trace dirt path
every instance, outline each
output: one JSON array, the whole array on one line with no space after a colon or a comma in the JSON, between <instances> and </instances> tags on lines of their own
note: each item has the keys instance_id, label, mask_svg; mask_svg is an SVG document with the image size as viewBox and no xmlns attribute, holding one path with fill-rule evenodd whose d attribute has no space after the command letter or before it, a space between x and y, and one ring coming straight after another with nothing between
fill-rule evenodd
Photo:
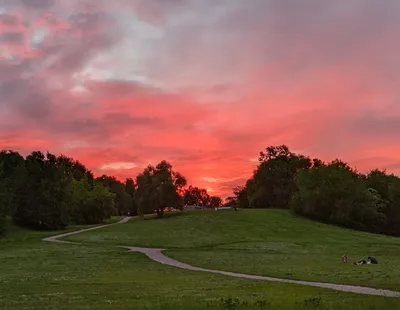
<instances>
[{"instance_id":1,"label":"dirt path","mask_svg":"<svg viewBox=\"0 0 400 310\"><path fill-rule=\"evenodd\" d=\"M62 238L68 236L85 232L95 230L114 225L118 224L122 224L127 222L132 218L130 217L126 217L115 223L102 225L96 226L90 228L79 230L53 236L47 237L42 239L43 241L56 242L60 243L79 244L79 243L72 242L59 240L57 239Z\"/></svg>"},{"instance_id":2,"label":"dirt path","mask_svg":"<svg viewBox=\"0 0 400 310\"><path fill-rule=\"evenodd\" d=\"M193 266L178 261L168 257L162 253L163 249L120 246L120 248L124 248L134 252L139 252L145 254L150 259L159 263L187 270L214 273L234 277L250 279L293 284L323 288L346 292L369 295L373 295L391 297L400 297L400 292L373 288L350 285L334 284L330 283L314 282L295 280L276 278L264 276L251 275L217 270L207 269ZM116 223L103 225L71 232L49 237L43 239L44 241L66 243L75 243L71 242L58 240L60 238L84 232L98 229L118 224L127 223L131 217L127 217Z\"/></svg>"}]
</instances>

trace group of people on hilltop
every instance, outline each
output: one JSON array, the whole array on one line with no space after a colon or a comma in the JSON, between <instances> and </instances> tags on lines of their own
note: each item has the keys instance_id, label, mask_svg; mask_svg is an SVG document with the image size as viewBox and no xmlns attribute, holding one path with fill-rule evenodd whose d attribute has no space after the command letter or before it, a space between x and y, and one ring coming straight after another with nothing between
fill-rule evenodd
<instances>
[{"instance_id":1,"label":"group of people on hilltop","mask_svg":"<svg viewBox=\"0 0 400 310\"><path fill-rule=\"evenodd\" d=\"M378 264L377 258L369 256L367 260L361 259L352 263L355 265L372 264ZM346 254L345 253L342 257L342 262L344 263L348 263L348 258Z\"/></svg>"}]
</instances>

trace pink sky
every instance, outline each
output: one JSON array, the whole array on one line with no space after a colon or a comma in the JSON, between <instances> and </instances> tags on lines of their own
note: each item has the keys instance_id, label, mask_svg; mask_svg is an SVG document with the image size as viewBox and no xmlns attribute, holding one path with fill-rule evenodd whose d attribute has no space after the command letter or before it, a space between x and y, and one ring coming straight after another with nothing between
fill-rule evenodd
<instances>
[{"instance_id":1,"label":"pink sky","mask_svg":"<svg viewBox=\"0 0 400 310\"><path fill-rule=\"evenodd\" d=\"M228 195L234 185L242 185L252 172L258 152L270 145L287 144L293 151L327 160L339 157L363 171L377 167L400 173L400 78L400 18L400 0L344 0L325 2L317 0L85 0L2 0L0 4L0 149L15 149L25 155L33 150L39 150L65 154L81 161L98 175L104 173L122 178L133 177L147 165L166 159L194 185L207 188L213 194Z\"/></svg>"}]
</instances>

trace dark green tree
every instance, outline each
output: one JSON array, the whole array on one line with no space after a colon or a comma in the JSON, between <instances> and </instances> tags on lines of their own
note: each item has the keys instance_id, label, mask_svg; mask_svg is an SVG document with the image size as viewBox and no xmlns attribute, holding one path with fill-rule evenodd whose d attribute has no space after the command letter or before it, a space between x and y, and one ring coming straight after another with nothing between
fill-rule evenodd
<instances>
[{"instance_id":1,"label":"dark green tree","mask_svg":"<svg viewBox=\"0 0 400 310\"><path fill-rule=\"evenodd\" d=\"M137 210L137 206L135 200L134 201L135 191L135 187L134 180L130 178L127 178L125 184L125 190L127 194L128 194L130 198L128 202L127 200L127 204L129 204L129 213L131 216L135 216L138 214Z\"/></svg>"},{"instance_id":2,"label":"dark green tree","mask_svg":"<svg viewBox=\"0 0 400 310\"><path fill-rule=\"evenodd\" d=\"M23 157L19 153L12 151L1 151L0 154L0 236L5 228L5 224L6 216L10 216L14 213L16 204L16 191L23 175L25 162Z\"/></svg>"},{"instance_id":3,"label":"dark green tree","mask_svg":"<svg viewBox=\"0 0 400 310\"><path fill-rule=\"evenodd\" d=\"M218 208L222 205L222 201L221 197L215 196L210 196L209 202L208 206L211 208Z\"/></svg>"},{"instance_id":4,"label":"dark green tree","mask_svg":"<svg viewBox=\"0 0 400 310\"><path fill-rule=\"evenodd\" d=\"M159 217L162 217L166 208L168 207L183 210L183 200L181 195L184 187L186 186L187 181L181 174L172 170L172 165L165 161L161 161L156 167L150 165L140 174L136 178L137 189L135 193L135 198L138 208L138 213L141 215L149 213L156 212Z\"/></svg>"},{"instance_id":5,"label":"dark green tree","mask_svg":"<svg viewBox=\"0 0 400 310\"><path fill-rule=\"evenodd\" d=\"M375 232L381 232L385 222L385 215L386 203L375 189L369 188L365 182L363 176L343 162L339 160L335 160L327 165L323 165L299 172L296 178L298 191L293 194L291 201L291 208L296 213L320 221L340 225L346 227Z\"/></svg>"},{"instance_id":6,"label":"dark green tree","mask_svg":"<svg viewBox=\"0 0 400 310\"><path fill-rule=\"evenodd\" d=\"M297 189L295 179L296 174L300 171L309 169L312 165L310 158L290 152L289 148L284 144L279 146L271 146L266 148L266 152L260 152L259 159L259 164L254 173L252 180L246 184L246 194L248 201L248 206L252 208L288 208L291 196ZM244 203L244 207L247 207L247 203ZM240 193L244 196L244 192Z\"/></svg>"},{"instance_id":7,"label":"dark green tree","mask_svg":"<svg viewBox=\"0 0 400 310\"><path fill-rule=\"evenodd\" d=\"M114 202L117 215L126 215L131 212L133 203L130 195L126 192L125 188L125 184L121 182L112 176L103 175L95 180L104 185L110 192L114 194Z\"/></svg>"},{"instance_id":8,"label":"dark green tree","mask_svg":"<svg viewBox=\"0 0 400 310\"><path fill-rule=\"evenodd\" d=\"M198 187L194 187L190 185L189 187L184 190L184 196L183 194L184 204L187 205L197 205L206 207L209 205L210 199L210 195L208 194L206 189L202 189Z\"/></svg>"},{"instance_id":9,"label":"dark green tree","mask_svg":"<svg viewBox=\"0 0 400 310\"><path fill-rule=\"evenodd\" d=\"M25 173L16 192L17 198L16 210L13 216L14 220L18 225L34 229L57 229L66 227L68 223L67 205L66 204L67 198L66 187L68 183L68 178L64 172L64 167L57 162L57 158L51 153L44 154L40 152L33 152L25 159Z\"/></svg>"}]
</instances>

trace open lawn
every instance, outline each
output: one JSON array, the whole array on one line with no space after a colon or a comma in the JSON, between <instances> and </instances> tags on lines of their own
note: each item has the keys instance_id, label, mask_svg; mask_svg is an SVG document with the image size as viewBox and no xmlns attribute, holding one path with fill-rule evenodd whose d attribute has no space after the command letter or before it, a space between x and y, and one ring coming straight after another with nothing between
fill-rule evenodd
<instances>
[{"instance_id":1,"label":"open lawn","mask_svg":"<svg viewBox=\"0 0 400 310\"><path fill-rule=\"evenodd\" d=\"M176 214L162 220L150 218L144 220L136 218L124 226L113 226L99 231L85 233L68 237L64 240L119 245L167 248L166 254L178 260L197 266L228 271L285 278L360 285L381 288L400 290L400 238L371 234L349 230L314 222L293 216L282 210L242 210L238 212L228 210L216 212L212 211ZM346 252L350 262L372 255L378 258L379 264L358 266L341 264L341 257Z\"/></svg>"},{"instance_id":2,"label":"open lawn","mask_svg":"<svg viewBox=\"0 0 400 310\"><path fill-rule=\"evenodd\" d=\"M297 244L306 245L304 249L310 251L335 252L328 247L323 251L324 243L312 246L304 241L312 236L308 243L325 240L315 232L336 231L340 238L336 240L338 248L341 241L343 248L350 247L352 238L355 247L360 247L361 240L368 240L369 235L351 232L289 217L285 212L273 211L255 211L190 213L161 220L145 220L135 219L131 222L64 238L89 244L78 245L43 242L41 238L55 234L50 232L33 232L13 227L5 238L0 239L0 309L240 309L400 309L400 299L368 296L293 285L232 278L220 275L182 270L153 262L140 253L133 253L113 246L119 244L149 246L159 246L172 249L167 254L194 264L229 270L245 270L240 268L249 268L258 274L269 274L261 258L256 265L248 267L239 265L244 264L253 265L257 260L251 257L267 251L286 251L288 256L303 255L297 246L285 248L285 244ZM373 236L382 251L392 249L387 257L391 257L397 244L397 239ZM387 268L386 262L376 266L359 266L354 272L351 266L341 266L339 257L332 254L339 270L345 267L351 275L365 267L372 274L380 274L372 267ZM290 223L297 223L293 230L303 229L304 234L289 231ZM235 259L241 255L249 259L240 263ZM279 227L274 221L280 219L286 222ZM232 253L230 260L222 253ZM239 307L234 306L238 303L248 303ZM327 243L334 242L327 236ZM380 278L376 285L384 283ZM383 255L376 255L383 260ZM396 271L392 270L393 278ZM203 255L208 252L207 258Z\"/></svg>"}]
</instances>

